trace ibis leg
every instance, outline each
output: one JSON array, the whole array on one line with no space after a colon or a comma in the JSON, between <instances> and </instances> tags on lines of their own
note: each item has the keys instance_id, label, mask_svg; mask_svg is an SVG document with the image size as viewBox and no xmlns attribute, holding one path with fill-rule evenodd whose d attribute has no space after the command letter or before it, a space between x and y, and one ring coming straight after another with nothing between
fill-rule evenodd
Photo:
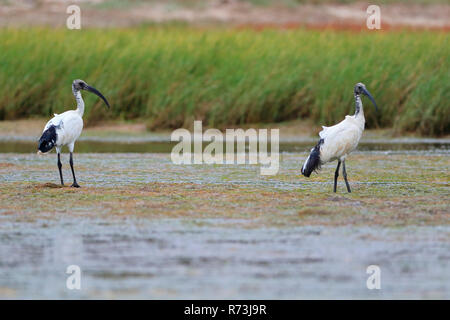
<instances>
[{"instance_id":1,"label":"ibis leg","mask_svg":"<svg viewBox=\"0 0 450 320\"><path fill-rule=\"evenodd\" d=\"M351 189L347 180L347 175L346 171L345 160L343 162L343 175L344 179L347 189L348 192L351 193Z\"/></svg>"},{"instance_id":2,"label":"ibis leg","mask_svg":"<svg viewBox=\"0 0 450 320\"><path fill-rule=\"evenodd\" d=\"M69 162L70 164L73 177L73 185L72 183L71 187L79 188L80 187L77 182L76 179L74 170L73 165L73 154L74 153L70 152L70 158Z\"/></svg>"},{"instance_id":3,"label":"ibis leg","mask_svg":"<svg viewBox=\"0 0 450 320\"><path fill-rule=\"evenodd\" d=\"M336 168L334 180L334 191L336 194L337 186L337 181L339 174L339 170L341 163L340 159L338 162L338 164Z\"/></svg>"},{"instance_id":4,"label":"ibis leg","mask_svg":"<svg viewBox=\"0 0 450 320\"><path fill-rule=\"evenodd\" d=\"M61 184L62 185L64 185L62 171L62 164L60 158L60 154L58 151L57 156L57 164L59 171L60 178Z\"/></svg>"}]
</instances>

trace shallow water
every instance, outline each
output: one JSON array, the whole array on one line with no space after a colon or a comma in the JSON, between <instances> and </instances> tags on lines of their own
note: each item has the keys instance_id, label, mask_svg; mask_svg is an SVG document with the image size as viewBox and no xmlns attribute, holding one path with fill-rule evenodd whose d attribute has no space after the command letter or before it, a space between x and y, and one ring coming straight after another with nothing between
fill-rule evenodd
<instances>
[{"instance_id":1,"label":"shallow water","mask_svg":"<svg viewBox=\"0 0 450 320\"><path fill-rule=\"evenodd\" d=\"M449 298L450 243L440 240L439 234L449 236L450 227L429 228L425 227L390 230L367 228L328 228L320 227L247 229L243 228L218 228L211 225L197 226L194 221L179 219L163 219L156 221L130 218L119 221L90 220L85 222L75 217L56 222L40 221L41 227L31 224L3 223L0 233L0 295L4 298L135 298L232 299L361 298ZM74 264L80 266L82 271L81 290L66 290L66 267ZM374 263L382 269L381 290L368 290L366 268Z\"/></svg>"},{"instance_id":2,"label":"shallow water","mask_svg":"<svg viewBox=\"0 0 450 320\"><path fill-rule=\"evenodd\" d=\"M80 140L76 145L76 153L170 153L176 142L172 142L161 139L152 139L148 140L142 139L124 139L86 138ZM393 139L389 140L370 140L362 141L358 147L358 151L397 151L401 150L420 151L437 151L450 150L450 141L445 139L404 139L398 140ZM0 139L0 153L33 153L37 151L37 142L32 139L17 140L9 139ZM279 147L280 152L301 152L309 150L318 142L312 139L303 140L281 141ZM204 142L202 147L206 147L208 143ZM270 143L268 147L270 151ZM225 145L223 150L226 150Z\"/></svg>"}]
</instances>

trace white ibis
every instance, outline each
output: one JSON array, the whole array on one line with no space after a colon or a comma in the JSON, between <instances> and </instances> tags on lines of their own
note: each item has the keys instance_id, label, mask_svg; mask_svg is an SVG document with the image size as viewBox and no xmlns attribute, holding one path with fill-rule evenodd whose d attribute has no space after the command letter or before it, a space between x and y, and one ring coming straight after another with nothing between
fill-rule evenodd
<instances>
[{"instance_id":1,"label":"white ibis","mask_svg":"<svg viewBox=\"0 0 450 320\"><path fill-rule=\"evenodd\" d=\"M347 115L344 120L334 126L328 127L322 126L323 130L319 133L320 139L317 145L311 151L303 166L301 171L304 176L309 177L313 171L319 170L322 164L336 160L338 161L334 179L334 192L336 192L340 165L343 164L343 174L347 189L350 194L351 190L347 180L347 176L345 164L345 159L349 153L356 149L357 146L364 130L365 122L361 94L366 95L373 103L377 111L378 109L374 99L363 83L357 83L354 88L355 106L356 110L353 116Z\"/></svg>"},{"instance_id":2,"label":"white ibis","mask_svg":"<svg viewBox=\"0 0 450 320\"><path fill-rule=\"evenodd\" d=\"M77 140L81 133L83 128L83 121L82 117L84 112L84 102L81 95L81 90L87 90L99 96L106 104L109 109L109 104L105 97L96 89L90 86L82 80L77 79L72 82L72 91L77 102L77 109L68 111L61 114L54 114L54 116L46 125L39 141L38 149L38 153L47 153L54 147L56 148L57 156L57 163L60 177L61 185L64 185L62 171L61 172L62 165L60 159L60 154L62 146L67 145L70 152L70 164L73 177L73 183L71 187L79 188L75 175L73 167L73 153L75 141Z\"/></svg>"}]
</instances>

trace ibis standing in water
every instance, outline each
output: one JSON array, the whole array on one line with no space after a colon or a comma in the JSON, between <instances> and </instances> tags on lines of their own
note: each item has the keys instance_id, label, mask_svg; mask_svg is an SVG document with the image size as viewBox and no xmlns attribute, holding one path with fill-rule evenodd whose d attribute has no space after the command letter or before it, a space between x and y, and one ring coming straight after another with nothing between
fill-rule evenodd
<instances>
[{"instance_id":1,"label":"ibis standing in water","mask_svg":"<svg viewBox=\"0 0 450 320\"><path fill-rule=\"evenodd\" d=\"M328 127L322 126L323 130L319 133L320 139L317 145L311 151L303 166L301 171L304 176L309 177L313 171L318 170L322 164L336 160L338 160L334 180L334 192L336 192L337 186L337 181L339 174L339 170L342 162L344 180L349 194L351 189L347 179L345 160L349 153L356 149L365 127L365 120L362 102L361 95L366 95L373 103L377 111L378 110L376 102L363 83L357 83L354 88L355 108L355 114L351 116L347 115L344 120L334 126Z\"/></svg>"},{"instance_id":2,"label":"ibis standing in water","mask_svg":"<svg viewBox=\"0 0 450 320\"><path fill-rule=\"evenodd\" d=\"M47 153L54 147L56 148L57 156L57 164L59 171L61 185L64 185L63 177L61 169L62 167L60 156L62 146L68 145L70 153L70 164L73 177L73 183L71 187L79 187L78 183L77 183L73 166L73 153L75 141L77 140L81 133L83 128L83 121L82 117L84 112L85 105L81 94L81 90L85 90L93 93L100 97L106 104L109 109L109 104L105 97L96 89L90 86L82 80L73 80L72 87L72 91L77 102L77 109L64 112L60 114L55 114L53 118L46 124L42 135L39 141L38 149L38 153Z\"/></svg>"}]
</instances>

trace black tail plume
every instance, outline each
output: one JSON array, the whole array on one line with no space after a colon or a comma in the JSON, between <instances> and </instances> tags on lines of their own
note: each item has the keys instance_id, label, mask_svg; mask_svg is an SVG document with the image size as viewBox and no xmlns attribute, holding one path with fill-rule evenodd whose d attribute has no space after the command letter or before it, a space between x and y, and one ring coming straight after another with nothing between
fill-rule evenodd
<instances>
[{"instance_id":1,"label":"black tail plume","mask_svg":"<svg viewBox=\"0 0 450 320\"><path fill-rule=\"evenodd\" d=\"M320 148L324 141L323 139L320 139L318 143L311 151L311 152L303 166L302 169L301 173L306 177L310 177L311 173L314 171L319 170L321 165L320 154Z\"/></svg>"},{"instance_id":2,"label":"black tail plume","mask_svg":"<svg viewBox=\"0 0 450 320\"><path fill-rule=\"evenodd\" d=\"M55 126L51 126L46 130L44 131L39 141L38 150L39 150L44 153L48 152L49 151L55 146L57 138L56 128Z\"/></svg>"}]
</instances>

